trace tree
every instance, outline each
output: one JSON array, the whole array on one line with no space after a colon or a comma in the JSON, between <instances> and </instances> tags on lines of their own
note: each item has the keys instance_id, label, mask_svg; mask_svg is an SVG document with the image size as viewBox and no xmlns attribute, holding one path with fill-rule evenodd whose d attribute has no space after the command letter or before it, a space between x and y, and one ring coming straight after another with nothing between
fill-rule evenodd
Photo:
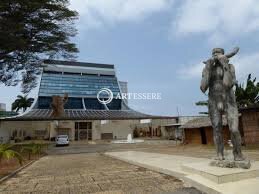
<instances>
[{"instance_id":1,"label":"tree","mask_svg":"<svg viewBox=\"0 0 259 194\"><path fill-rule=\"evenodd\" d=\"M194 104L197 106L204 106L208 107L208 100L204 101L199 101ZM199 114L209 115L208 114L208 112L199 112Z\"/></svg>"},{"instance_id":2,"label":"tree","mask_svg":"<svg viewBox=\"0 0 259 194\"><path fill-rule=\"evenodd\" d=\"M16 100L12 103L12 110L15 110L17 113L20 109L24 109L23 110L24 113L27 109L27 108L31 106L34 100L33 98L27 98L27 96L24 96L18 95Z\"/></svg>"},{"instance_id":3,"label":"tree","mask_svg":"<svg viewBox=\"0 0 259 194\"><path fill-rule=\"evenodd\" d=\"M68 8L69 0L36 0L32 1L24 0L1 0L0 3L0 82L8 86L14 86L21 82L22 82L22 93L28 93L32 88L36 87L37 81L37 77L40 73L40 69L43 59L50 58L52 59L61 57L69 59L73 59L78 50L75 45L76 44L70 42L70 38L76 36L76 30L73 26L74 22L78 15L76 11L71 10Z\"/></svg>"},{"instance_id":4,"label":"tree","mask_svg":"<svg viewBox=\"0 0 259 194\"><path fill-rule=\"evenodd\" d=\"M250 105L257 104L259 103L259 84L257 81L256 83L256 78L252 79L251 74L249 74L246 81L246 82L245 86L243 82L243 84L237 84L236 87L236 91L235 93L237 102L239 107L245 107Z\"/></svg>"},{"instance_id":5,"label":"tree","mask_svg":"<svg viewBox=\"0 0 259 194\"><path fill-rule=\"evenodd\" d=\"M5 159L10 160L8 159L16 158L19 162L21 166L23 159L21 155L17 152L14 150L13 149L13 145L5 144L0 144L0 164L2 160Z\"/></svg>"}]
</instances>

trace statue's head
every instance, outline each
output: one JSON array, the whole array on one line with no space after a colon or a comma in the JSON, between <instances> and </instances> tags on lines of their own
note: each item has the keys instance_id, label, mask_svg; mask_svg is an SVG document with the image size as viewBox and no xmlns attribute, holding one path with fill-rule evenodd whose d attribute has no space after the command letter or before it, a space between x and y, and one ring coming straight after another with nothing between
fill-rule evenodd
<instances>
[{"instance_id":1,"label":"statue's head","mask_svg":"<svg viewBox=\"0 0 259 194\"><path fill-rule=\"evenodd\" d=\"M212 56L216 56L222 54L220 55L224 55L224 49L222 48L214 48L212 51Z\"/></svg>"}]
</instances>

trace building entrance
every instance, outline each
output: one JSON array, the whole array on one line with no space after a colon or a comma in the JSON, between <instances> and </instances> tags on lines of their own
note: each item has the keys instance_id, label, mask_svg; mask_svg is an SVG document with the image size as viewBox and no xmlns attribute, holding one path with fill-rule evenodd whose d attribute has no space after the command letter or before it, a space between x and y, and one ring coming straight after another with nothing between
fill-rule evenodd
<instances>
[{"instance_id":1,"label":"building entrance","mask_svg":"<svg viewBox=\"0 0 259 194\"><path fill-rule=\"evenodd\" d=\"M207 144L207 142L206 133L204 128L200 128L201 140L202 145L203 144Z\"/></svg>"},{"instance_id":2,"label":"building entrance","mask_svg":"<svg viewBox=\"0 0 259 194\"><path fill-rule=\"evenodd\" d=\"M92 140L92 122L75 122L75 139L76 141L81 140Z\"/></svg>"}]
</instances>

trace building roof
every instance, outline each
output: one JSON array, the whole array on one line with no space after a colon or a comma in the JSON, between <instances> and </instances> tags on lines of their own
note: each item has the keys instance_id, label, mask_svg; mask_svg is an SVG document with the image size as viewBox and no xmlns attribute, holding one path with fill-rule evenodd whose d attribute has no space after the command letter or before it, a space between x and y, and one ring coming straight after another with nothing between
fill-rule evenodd
<instances>
[{"instance_id":1,"label":"building roof","mask_svg":"<svg viewBox=\"0 0 259 194\"><path fill-rule=\"evenodd\" d=\"M47 64L60 65L73 66L88 67L99 68L103 68L114 69L114 65L110 64L105 64L91 63L83 62L69 61L53 60L44 60L44 63Z\"/></svg>"},{"instance_id":2,"label":"building roof","mask_svg":"<svg viewBox=\"0 0 259 194\"><path fill-rule=\"evenodd\" d=\"M239 108L239 111L242 112L259 112L259 104L253 104L255 105L250 105L246 107Z\"/></svg>"},{"instance_id":3,"label":"building roof","mask_svg":"<svg viewBox=\"0 0 259 194\"><path fill-rule=\"evenodd\" d=\"M13 116L15 116L19 114L17 112L9 111L1 111L0 109L0 118L8 117Z\"/></svg>"},{"instance_id":4,"label":"building roof","mask_svg":"<svg viewBox=\"0 0 259 194\"><path fill-rule=\"evenodd\" d=\"M23 115L20 115L16 117L11 117L3 119L3 120L8 121L25 121L56 120L111 120L142 119L171 119L176 117L162 116L156 116L144 114L133 110L74 110L69 109L65 110L65 115L64 117L56 118L51 117L52 110L48 109L33 109Z\"/></svg>"},{"instance_id":5,"label":"building roof","mask_svg":"<svg viewBox=\"0 0 259 194\"><path fill-rule=\"evenodd\" d=\"M212 126L211 122L209 117L199 117L201 118L196 118L192 120L189 121L180 127L181 128L188 129L195 128L208 127ZM227 125L227 121L226 117L223 117L223 126L226 126Z\"/></svg>"}]
</instances>

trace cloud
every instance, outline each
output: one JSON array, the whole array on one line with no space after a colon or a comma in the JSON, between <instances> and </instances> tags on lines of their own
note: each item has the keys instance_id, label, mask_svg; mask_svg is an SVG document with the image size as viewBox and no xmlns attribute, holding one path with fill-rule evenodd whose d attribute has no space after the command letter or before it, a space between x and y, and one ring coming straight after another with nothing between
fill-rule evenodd
<instances>
[{"instance_id":1,"label":"cloud","mask_svg":"<svg viewBox=\"0 0 259 194\"><path fill-rule=\"evenodd\" d=\"M182 4L178 8L176 16L173 20L173 27L175 34L185 36L197 34L202 35L206 35L209 41L211 42L220 44L232 38L244 35L249 33L259 31L259 0L216 0L184 0Z\"/></svg>"},{"instance_id":2,"label":"cloud","mask_svg":"<svg viewBox=\"0 0 259 194\"><path fill-rule=\"evenodd\" d=\"M230 63L234 64L236 73L237 79L241 81L245 80L248 74L252 73L253 77L254 75L255 77L259 75L259 71L258 67L259 63L259 53L254 53L250 54L238 55L237 56L230 60ZM202 63L197 63L192 63L195 65L189 65L184 67L178 71L178 76L182 79L200 79L202 74L202 70L205 65Z\"/></svg>"},{"instance_id":3,"label":"cloud","mask_svg":"<svg viewBox=\"0 0 259 194\"><path fill-rule=\"evenodd\" d=\"M236 69L237 79L241 81L245 80L247 77L247 75L251 73L252 75L253 76L258 77L259 73L259 67L258 69L259 61L259 52L257 53L253 53L248 55L240 56L241 57L237 56L237 57L233 59L233 64L235 65Z\"/></svg>"},{"instance_id":4,"label":"cloud","mask_svg":"<svg viewBox=\"0 0 259 194\"><path fill-rule=\"evenodd\" d=\"M179 1L171 0L70 0L70 7L78 11L80 15L78 23L79 28L99 28L117 24L124 22L140 22L156 13L166 11L170 12L172 16L171 21L172 25L168 24L168 28L173 35L185 36L202 35L206 37L208 41L218 46L234 38L246 35L259 30L259 0L183 0Z\"/></svg>"},{"instance_id":5,"label":"cloud","mask_svg":"<svg viewBox=\"0 0 259 194\"><path fill-rule=\"evenodd\" d=\"M79 22L81 27L83 26L87 28L100 27L104 25L109 25L114 24L120 22L137 22L140 20L144 19L153 13L159 12L168 9L172 2L172 0L71 0L71 8L76 10L79 12L80 16Z\"/></svg>"},{"instance_id":6,"label":"cloud","mask_svg":"<svg viewBox=\"0 0 259 194\"><path fill-rule=\"evenodd\" d=\"M204 64L202 63L195 63L192 65L186 66L179 70L178 72L178 76L183 79L191 79L201 77L202 70L204 66Z\"/></svg>"}]
</instances>

